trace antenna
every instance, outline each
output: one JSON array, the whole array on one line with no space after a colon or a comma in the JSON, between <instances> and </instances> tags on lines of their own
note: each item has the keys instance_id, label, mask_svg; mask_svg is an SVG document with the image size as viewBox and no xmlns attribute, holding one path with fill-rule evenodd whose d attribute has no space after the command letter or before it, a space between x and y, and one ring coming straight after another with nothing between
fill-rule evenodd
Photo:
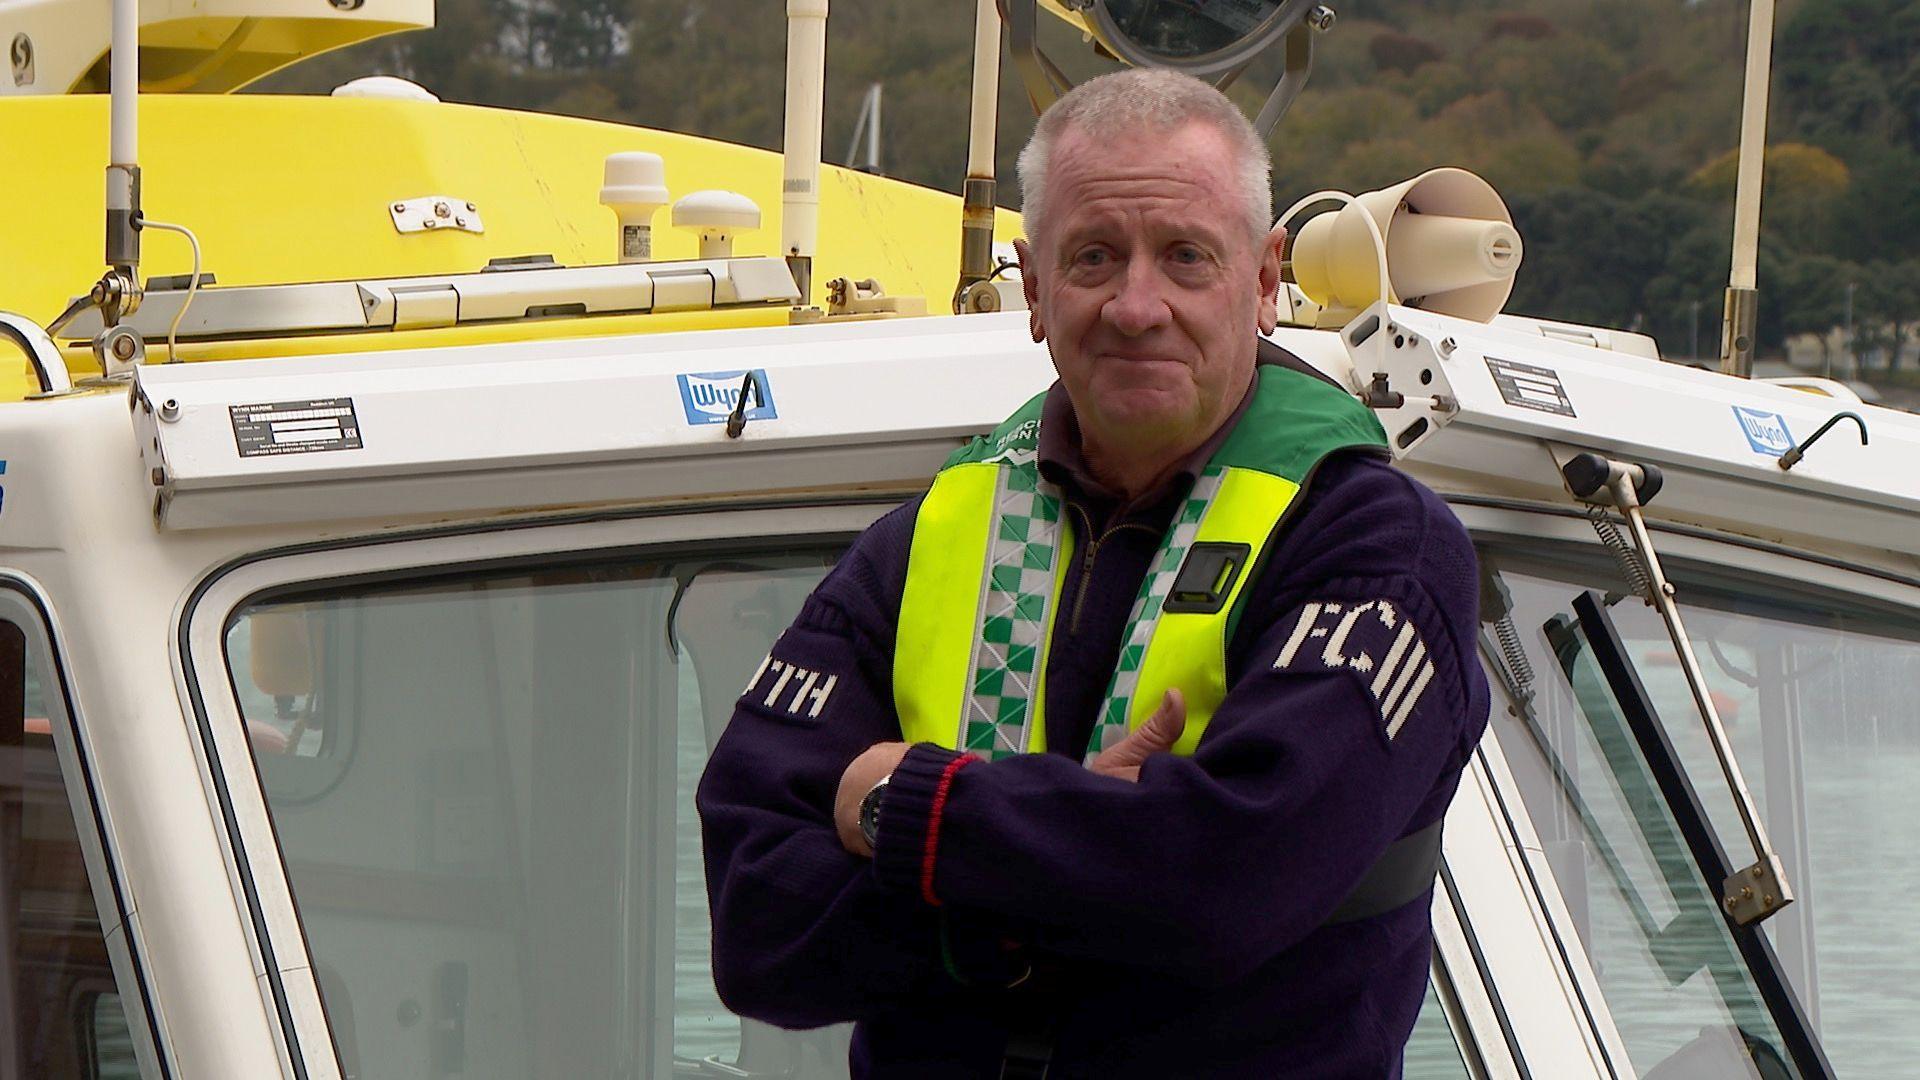
<instances>
[{"instance_id":1,"label":"antenna","mask_svg":"<svg viewBox=\"0 0 1920 1080\"><path fill-rule=\"evenodd\" d=\"M863 98L860 112L845 157L849 166L874 174L883 174L881 159L881 123L883 86L879 81L870 85ZM864 140L864 156L861 150Z\"/></svg>"},{"instance_id":2,"label":"antenna","mask_svg":"<svg viewBox=\"0 0 1920 1080\"><path fill-rule=\"evenodd\" d=\"M810 304L813 260L818 240L822 121L824 106L826 30L829 0L786 0L788 26L781 229L781 248L799 291L799 308Z\"/></svg>"},{"instance_id":3,"label":"antenna","mask_svg":"<svg viewBox=\"0 0 1920 1080\"><path fill-rule=\"evenodd\" d=\"M953 299L954 314L997 311L1001 308L1000 295L990 284L994 272L992 242L995 219L995 163L1000 56L1002 28L995 0L977 0L974 42L974 63L971 94L967 173L963 187L961 258L959 279Z\"/></svg>"},{"instance_id":4,"label":"antenna","mask_svg":"<svg viewBox=\"0 0 1920 1080\"><path fill-rule=\"evenodd\" d=\"M110 269L93 290L94 303L102 310L104 324L110 329L138 307L141 297L138 275L140 256L140 172L138 164L138 94L139 0L113 0L110 60L110 152L106 175L105 256Z\"/></svg>"},{"instance_id":5,"label":"antenna","mask_svg":"<svg viewBox=\"0 0 1920 1080\"><path fill-rule=\"evenodd\" d=\"M1751 0L1736 191L1731 273L1725 299L1721 357L1721 372L1743 378L1751 376L1757 315L1756 272L1770 74L1770 60L1774 23L1774 0Z\"/></svg>"}]
</instances>

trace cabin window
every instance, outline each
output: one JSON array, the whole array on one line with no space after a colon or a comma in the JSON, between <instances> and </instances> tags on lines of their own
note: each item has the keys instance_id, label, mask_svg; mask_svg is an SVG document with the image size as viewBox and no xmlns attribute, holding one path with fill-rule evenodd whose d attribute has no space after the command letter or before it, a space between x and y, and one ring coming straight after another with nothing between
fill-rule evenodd
<instances>
[{"instance_id":1,"label":"cabin window","mask_svg":"<svg viewBox=\"0 0 1920 1080\"><path fill-rule=\"evenodd\" d=\"M835 558L838 549L619 559L288 592L241 607L223 633L230 673L343 1069L355 1076L782 1076L802 1080L846 1077L849 1026L795 1034L731 1015L711 982L709 918L693 790L741 688ZM1408 1055L1408 1076L1444 1080L1467 1075L1440 1004L1431 995Z\"/></svg>"},{"instance_id":2,"label":"cabin window","mask_svg":"<svg viewBox=\"0 0 1920 1080\"><path fill-rule=\"evenodd\" d=\"M140 1075L127 1019L114 988L114 975L76 823L69 765L55 744L55 728L68 722L38 636L16 622L0 620L0 1021L7 1026L0 1038L0 1076L60 1080L132 1080Z\"/></svg>"},{"instance_id":3,"label":"cabin window","mask_svg":"<svg viewBox=\"0 0 1920 1080\"><path fill-rule=\"evenodd\" d=\"M1796 902L1763 924L1779 963L1839 1075L1894 1075L1907 1070L1920 1041L1912 1025L1891 1020L1889 989L1920 981L1920 936L1914 935L1908 879L1920 853L1910 826L1920 809L1912 778L1920 769L1920 613L1890 604L1812 591L1803 585L1671 560L1691 638L1741 767L1796 892ZM1541 841L1636 1070L1706 1078L1781 1075L1782 1043L1673 822L1573 624L1572 598L1583 589L1627 592L1610 563L1571 557L1549 561L1496 547L1482 556L1490 586L1511 596L1511 628L1530 661L1532 678L1521 693L1496 694L1493 729L1509 755ZM1607 609L1731 862L1742 867L1753 858L1663 626L1654 611L1630 596ZM1486 652L1498 656L1498 628L1489 623ZM1493 661L1496 687L1510 677Z\"/></svg>"}]
</instances>

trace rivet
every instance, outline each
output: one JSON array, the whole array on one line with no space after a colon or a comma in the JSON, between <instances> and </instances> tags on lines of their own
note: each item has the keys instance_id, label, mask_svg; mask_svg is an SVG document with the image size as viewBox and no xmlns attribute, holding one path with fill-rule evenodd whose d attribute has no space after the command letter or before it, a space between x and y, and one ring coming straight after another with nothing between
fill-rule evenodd
<instances>
[{"instance_id":1,"label":"rivet","mask_svg":"<svg viewBox=\"0 0 1920 1080\"><path fill-rule=\"evenodd\" d=\"M1741 894L1741 899L1751 899L1753 895L1753 889L1750 887L1743 887Z\"/></svg>"},{"instance_id":2,"label":"rivet","mask_svg":"<svg viewBox=\"0 0 1920 1080\"><path fill-rule=\"evenodd\" d=\"M181 409L176 399L169 399L160 406L159 416L162 421L169 422L177 421L181 414Z\"/></svg>"},{"instance_id":3,"label":"rivet","mask_svg":"<svg viewBox=\"0 0 1920 1080\"><path fill-rule=\"evenodd\" d=\"M450 217L451 211L449 206L445 201L435 203L433 209L436 216L442 218Z\"/></svg>"},{"instance_id":4,"label":"rivet","mask_svg":"<svg viewBox=\"0 0 1920 1080\"><path fill-rule=\"evenodd\" d=\"M1757 880L1763 877L1763 867L1756 865L1751 871L1753 877Z\"/></svg>"},{"instance_id":5,"label":"rivet","mask_svg":"<svg viewBox=\"0 0 1920 1080\"><path fill-rule=\"evenodd\" d=\"M117 358L123 361L131 359L135 350L134 339L129 336L119 336L113 340L112 351Z\"/></svg>"},{"instance_id":6,"label":"rivet","mask_svg":"<svg viewBox=\"0 0 1920 1080\"><path fill-rule=\"evenodd\" d=\"M438 222L435 219L429 218L424 221L424 228L431 229L436 227Z\"/></svg>"},{"instance_id":7,"label":"rivet","mask_svg":"<svg viewBox=\"0 0 1920 1080\"><path fill-rule=\"evenodd\" d=\"M477 208L473 202L466 202L465 206L468 211L475 211Z\"/></svg>"},{"instance_id":8,"label":"rivet","mask_svg":"<svg viewBox=\"0 0 1920 1080\"><path fill-rule=\"evenodd\" d=\"M456 225L464 228L467 224L467 219L463 216L456 216L455 221Z\"/></svg>"},{"instance_id":9,"label":"rivet","mask_svg":"<svg viewBox=\"0 0 1920 1080\"><path fill-rule=\"evenodd\" d=\"M1763 897L1763 902L1764 906L1770 908L1776 905L1774 895L1768 894Z\"/></svg>"},{"instance_id":10,"label":"rivet","mask_svg":"<svg viewBox=\"0 0 1920 1080\"><path fill-rule=\"evenodd\" d=\"M406 208L404 203L398 202L392 204L392 212L397 214L404 213Z\"/></svg>"}]
</instances>

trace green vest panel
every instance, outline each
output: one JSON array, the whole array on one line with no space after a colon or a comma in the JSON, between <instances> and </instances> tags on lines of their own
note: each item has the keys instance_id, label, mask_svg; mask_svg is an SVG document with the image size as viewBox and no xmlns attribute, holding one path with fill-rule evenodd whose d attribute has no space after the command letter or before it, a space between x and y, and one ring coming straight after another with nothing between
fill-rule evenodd
<instances>
[{"instance_id":1,"label":"green vest panel","mask_svg":"<svg viewBox=\"0 0 1920 1080\"><path fill-rule=\"evenodd\" d=\"M1045 750L1045 670L1060 593L1076 539L1064 522L1062 495L1038 473L1037 450L1042 394L990 434L957 452L937 476L916 517L894 655L894 696L904 738L996 757ZM1331 452L1355 448L1385 450L1385 437L1373 415L1354 398L1314 377L1273 365L1261 365L1253 401L1176 512L1136 596L1121 651L1087 751L1089 759L1150 717L1168 688L1179 688L1187 699L1187 727L1173 752L1190 754L1226 693L1226 648L1237 624L1244 589L1317 463Z\"/></svg>"}]
</instances>

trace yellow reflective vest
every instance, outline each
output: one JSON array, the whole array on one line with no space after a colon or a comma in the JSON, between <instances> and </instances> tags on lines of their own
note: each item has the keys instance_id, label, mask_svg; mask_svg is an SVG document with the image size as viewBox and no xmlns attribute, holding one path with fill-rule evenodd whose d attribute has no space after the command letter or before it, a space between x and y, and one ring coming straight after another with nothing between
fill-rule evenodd
<instances>
[{"instance_id":1,"label":"yellow reflective vest","mask_svg":"<svg viewBox=\"0 0 1920 1080\"><path fill-rule=\"evenodd\" d=\"M938 474L916 517L894 654L893 692L904 738L995 758L1045 750L1045 674L1063 582L1077 540L1063 513L1063 496L1037 469L1041 394L992 432L954 454ZM1118 659L1086 753L1089 759L1146 720L1169 687L1184 692L1188 724L1173 752L1190 755L1226 694L1226 655L1250 581L1318 463L1333 452L1358 448L1385 452L1385 437L1375 417L1358 400L1322 379L1272 363L1258 366L1253 400L1176 512L1136 596Z\"/></svg>"}]
</instances>

